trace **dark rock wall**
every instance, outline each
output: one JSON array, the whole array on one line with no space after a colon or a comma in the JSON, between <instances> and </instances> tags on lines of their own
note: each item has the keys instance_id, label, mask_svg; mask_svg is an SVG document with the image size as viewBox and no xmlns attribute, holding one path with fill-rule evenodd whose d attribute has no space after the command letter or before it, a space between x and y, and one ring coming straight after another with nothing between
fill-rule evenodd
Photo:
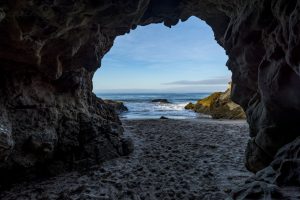
<instances>
[{"instance_id":1,"label":"dark rock wall","mask_svg":"<svg viewBox=\"0 0 300 200\"><path fill-rule=\"evenodd\" d=\"M92 93L92 80L93 74L98 67L101 59L111 46L116 35L123 34L128 30L124 16L116 15L116 19L124 18L116 26L112 20L107 20L113 17L108 9L112 7L119 10L119 13L138 8L133 1L133 7L127 4L116 6L114 2L77 1L0 1L0 8L0 146L0 170L1 182L6 184L17 179L26 179L28 175L39 173L45 175L57 174L67 170L89 166L128 153L129 142L122 139L123 128L118 117L113 109ZM123 23L125 27L119 27Z\"/></svg>"},{"instance_id":2,"label":"dark rock wall","mask_svg":"<svg viewBox=\"0 0 300 200\"><path fill-rule=\"evenodd\" d=\"M250 126L250 136L253 137L248 146L247 153L247 165L250 170L255 171L259 170L266 166L273 158L279 148L295 139L299 134L300 106L299 108L300 97L299 88L300 84L299 67L297 63L299 59L297 47L297 40L299 33L298 13L299 9L297 1L252 1L251 3L243 5L240 13L237 18L232 19L225 35L224 46L229 56L227 65L233 71L233 82L234 84L232 98L241 105L242 105L247 112L248 119Z\"/></svg>"},{"instance_id":3,"label":"dark rock wall","mask_svg":"<svg viewBox=\"0 0 300 200\"><path fill-rule=\"evenodd\" d=\"M117 115L113 109L91 93L91 74L83 69L70 77L77 78L81 77L82 81L77 89L63 92L50 81L40 76L36 73L28 72L3 73L3 87L1 91L2 102L1 122L0 137L1 135L0 156L1 161L0 168L1 182L6 183L11 180L13 181L19 178L27 178L26 175L38 173L45 175L50 175L60 173L72 169L77 169L102 162L102 161L123 155L122 140L123 129Z\"/></svg>"},{"instance_id":4,"label":"dark rock wall","mask_svg":"<svg viewBox=\"0 0 300 200\"><path fill-rule=\"evenodd\" d=\"M20 166L27 168L54 157L58 151L58 156L74 164L87 157L92 160L96 157L103 160L117 155L121 132L117 117L92 95L92 77L105 53L110 49L116 36L127 33L138 25L163 22L167 26L175 25L180 19L185 20L191 16L196 16L204 20L212 27L217 41L226 51L229 57L227 64L233 75L233 86L232 99L243 107L247 114L252 138L249 143L246 156L247 166L251 171L257 171L267 166L271 161L279 148L292 141L299 135L300 103L300 58L299 23L300 1L294 0L287 1L283 0L201 0L134 0L130 1L112 0L81 0L77 1L55 0L44 1L38 0L23 1L19 0L1 0L0 5L0 70L1 74L0 97L1 122L0 149L1 168L10 168Z\"/></svg>"}]
</instances>

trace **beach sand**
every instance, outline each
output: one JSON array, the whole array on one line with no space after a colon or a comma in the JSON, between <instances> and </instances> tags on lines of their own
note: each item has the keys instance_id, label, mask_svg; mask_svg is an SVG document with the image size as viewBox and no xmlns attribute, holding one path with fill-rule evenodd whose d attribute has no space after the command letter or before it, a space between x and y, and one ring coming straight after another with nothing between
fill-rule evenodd
<instances>
[{"instance_id":1,"label":"beach sand","mask_svg":"<svg viewBox=\"0 0 300 200\"><path fill-rule=\"evenodd\" d=\"M193 200L197 199L202 200L206 199L213 200L225 199L233 188L242 183L251 175L245 168L243 162L245 148L248 138L248 124L244 121L232 121L205 119L196 119L176 120L172 119L158 120L123 120L125 131L125 137L131 137L134 143L134 152L128 156L119 158L106 162L100 166L96 166L86 172L74 172L58 176L45 181L21 184L16 186L9 191L3 192L0 199L97 199L104 200L108 199L137 200L153 200L174 199L183 200L188 199Z\"/></svg>"}]
</instances>

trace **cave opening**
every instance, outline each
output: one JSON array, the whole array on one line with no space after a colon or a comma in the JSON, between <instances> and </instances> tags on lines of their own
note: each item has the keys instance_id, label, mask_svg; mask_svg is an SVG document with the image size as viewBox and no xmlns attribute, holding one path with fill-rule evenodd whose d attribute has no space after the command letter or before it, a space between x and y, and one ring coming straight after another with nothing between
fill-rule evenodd
<instances>
[{"instance_id":1,"label":"cave opening","mask_svg":"<svg viewBox=\"0 0 300 200\"><path fill-rule=\"evenodd\" d=\"M228 84L231 80L231 73L225 65L228 58L225 53L224 49L215 42L214 34L210 27L203 21L196 17L190 17L187 21L179 22L176 26L169 28L161 24L152 24L145 26L139 26L128 34L117 37L112 48L104 57L101 62L101 68L96 71L93 80L93 91L99 98L121 101L129 108L128 112L122 113L122 116L128 118L157 118L162 116L174 118L181 118L198 117L196 113L183 108L190 102L194 103L198 100L206 97L215 92L221 92L227 90ZM148 103L156 99L161 99L169 101L173 105L152 104Z\"/></svg>"},{"instance_id":2,"label":"cave opening","mask_svg":"<svg viewBox=\"0 0 300 200\"><path fill-rule=\"evenodd\" d=\"M160 24L141 26L124 36L120 36L116 39L112 48L102 60L101 67L93 77L94 92L99 98L106 99L106 103L120 110L122 125L125 129L124 137L132 139L134 148L127 160L119 159L113 162L107 162L106 166L115 167L113 174L117 174L118 181L128 187L128 180L135 180L132 187L138 197L143 198L147 195L145 191L149 190L149 195L156 195L156 199L163 199L164 195L171 198L164 190L176 193L178 199L188 190L191 199L204 198L202 193L205 188L214 187L210 192L207 199L223 199L232 187L241 183L251 175L244 165L244 152L248 138L248 125L243 111L241 116L237 116L236 110L230 108L237 106L230 100L230 90L226 90L231 79L231 73L225 65L227 58L223 49L215 40L211 28L204 22L195 17L191 17L188 21L180 23L170 29ZM210 96L200 104L194 106L193 111L185 110L185 106L190 102L194 103L198 100ZM122 101L127 108L115 106L110 100ZM210 102L214 102L214 111L207 111L212 107ZM128 179L121 175L130 171ZM240 117L244 120L231 120ZM213 92L226 91L222 94ZM210 116L217 118L212 120ZM219 120L224 117L228 119ZM216 191L217 196L213 196Z\"/></svg>"},{"instance_id":3,"label":"cave opening","mask_svg":"<svg viewBox=\"0 0 300 200\"><path fill-rule=\"evenodd\" d=\"M230 199L299 199L299 154L300 144L299 133L300 105L299 46L299 5L300 1L270 0L253 1L203 0L173 0L97 1L93 0L81 1L13 1L3 0L0 4L0 172L0 199L38 199L42 198L53 199L197 199L225 199L233 188ZM166 119L131 121L121 121L111 107L92 92L92 77L99 66L99 62L112 46L115 38L140 25L163 23L167 26L173 26L180 20L184 21L191 16L196 16L204 20L213 29L216 40L226 51L228 58L227 65L232 72L232 99L240 104L246 111L251 139L244 149L235 147L245 146L244 140L247 130L246 124L229 124L218 120L218 125L212 124L207 120L200 124L194 120L174 120ZM257 174L237 188L235 182L242 179L244 175L241 152L246 149L245 161L248 169ZM26 182L44 175L61 175L48 181ZM133 145L124 135L133 138L137 146L131 155L134 160L128 159ZM70 171L83 168L89 170L85 174ZM120 70L116 70L115 74L104 76L111 80L119 74ZM143 79L134 82L133 86L142 86ZM9 191L1 191L9 187L11 183L18 183ZM195 73L197 78L187 77L192 81L197 81L201 73ZM153 79L164 72L160 67ZM170 72L176 70L170 69L166 77L172 77ZM165 83L177 82L181 79L175 79ZM88 167L103 164L100 168ZM181 78L187 70L181 70ZM149 178L138 180L137 176ZM103 69L114 69L105 65ZM104 89L110 89L103 82ZM129 76L133 81L135 76Z\"/></svg>"}]
</instances>

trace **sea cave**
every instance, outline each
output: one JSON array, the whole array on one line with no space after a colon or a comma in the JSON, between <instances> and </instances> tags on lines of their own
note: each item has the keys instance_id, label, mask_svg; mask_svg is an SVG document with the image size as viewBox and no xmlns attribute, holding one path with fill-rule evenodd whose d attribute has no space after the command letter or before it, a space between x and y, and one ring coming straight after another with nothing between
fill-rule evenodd
<instances>
[{"instance_id":1,"label":"sea cave","mask_svg":"<svg viewBox=\"0 0 300 200\"><path fill-rule=\"evenodd\" d=\"M169 27L175 26L179 21L184 21L193 16L205 21L213 30L216 42L224 48L228 57L227 66L232 71L232 84L231 99L242 107L246 114L249 127L249 139L245 152L245 165L249 171L253 172L253 176L242 185L235 187L229 195L227 199L300 199L300 141L299 137L300 101L300 40L300 1L268 0L235 0L231 1L223 0L216 1L210 0L135 0L131 1L105 0L83 0L77 1L55 0L44 1L40 0L22 1L2 0L0 4L0 142L0 153L1 199L17 199L9 190L11 185L34 179L50 177L76 170L86 170L90 167L121 156L126 156L132 152L132 141L123 135L124 129L118 115L102 100L93 93L92 78L102 59L113 45L116 37L128 33L139 25L144 26L155 23L161 23ZM72 194L60 194L59 198L55 196L40 197L36 196L18 197L20 199L67 199Z\"/></svg>"}]
</instances>

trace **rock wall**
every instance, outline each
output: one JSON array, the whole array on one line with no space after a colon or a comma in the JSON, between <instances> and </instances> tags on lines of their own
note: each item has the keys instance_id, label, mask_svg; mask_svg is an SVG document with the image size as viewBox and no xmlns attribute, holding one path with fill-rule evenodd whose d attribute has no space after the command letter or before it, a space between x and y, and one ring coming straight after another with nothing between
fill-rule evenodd
<instances>
[{"instance_id":1,"label":"rock wall","mask_svg":"<svg viewBox=\"0 0 300 200\"><path fill-rule=\"evenodd\" d=\"M297 57L298 47L297 37L298 31L299 1L278 1L254 1L244 5L243 6L236 18L232 19L225 34L224 47L229 57L227 65L233 71L233 83L234 83L232 96L233 100L239 103L246 110L248 119L250 126L250 135L252 138L249 143L246 154L247 162L246 164L249 169L255 172L265 167L273 158L279 148L295 139L299 134L300 94L298 88L300 84L299 68L296 63L300 61Z\"/></svg>"},{"instance_id":2,"label":"rock wall","mask_svg":"<svg viewBox=\"0 0 300 200\"><path fill-rule=\"evenodd\" d=\"M102 161L123 155L123 144L122 137L123 129L117 115L113 109L90 92L91 88L91 79L90 74L83 70L75 74L70 74L70 78L76 78L76 76L81 76L83 80L79 84L77 89L64 92L47 81L37 74L32 72L26 72L10 74L8 73L3 76L1 95L3 103L2 104L0 137L1 135L0 156L1 160L0 169L1 183L7 184L11 181L15 181L21 178L31 178L27 175L37 174L38 176L45 175L52 175L73 169L77 169L102 162Z\"/></svg>"},{"instance_id":3,"label":"rock wall","mask_svg":"<svg viewBox=\"0 0 300 200\"><path fill-rule=\"evenodd\" d=\"M300 46L299 38L300 0L286 0L201 0L135 0L131 1L111 0L81 0L77 1L57 0L42 1L38 0L1 0L0 5L0 102L1 118L0 146L1 172L5 169L31 168L47 160L61 160L72 165L86 158L104 160L117 155L121 140L117 117L107 117L108 110L96 100L92 92L92 77L105 53L110 49L116 36L127 33L138 25L163 22L167 26L175 25L180 19L184 21L191 16L196 16L206 21L213 29L216 40L226 51L229 58L227 65L232 72L233 89L232 99L243 107L246 112L251 131L246 157L248 169L255 172L264 168L272 161L279 148L295 139L299 135L300 103L300 74L299 61Z\"/></svg>"}]
</instances>

